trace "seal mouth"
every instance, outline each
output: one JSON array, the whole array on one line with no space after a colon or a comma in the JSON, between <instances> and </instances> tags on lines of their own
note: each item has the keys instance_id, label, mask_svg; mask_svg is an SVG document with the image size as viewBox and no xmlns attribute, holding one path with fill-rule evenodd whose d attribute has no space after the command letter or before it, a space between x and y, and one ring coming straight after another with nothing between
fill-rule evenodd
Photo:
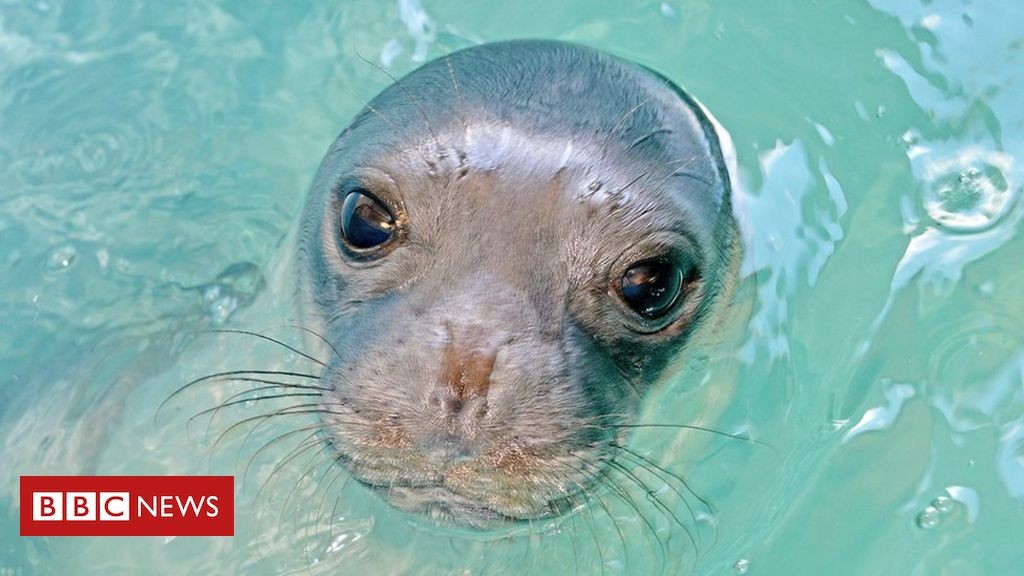
<instances>
[{"instance_id":1,"label":"seal mouth","mask_svg":"<svg viewBox=\"0 0 1024 576\"><path fill-rule=\"evenodd\" d=\"M441 462L412 464L407 460L391 461L383 466L370 466L350 456L340 460L355 481L376 494L386 503L401 511L429 518L441 525L458 525L486 529L514 526L557 517L586 504L594 479L589 477L550 477L547 482L538 482L538 475L520 470L513 474L494 466L484 458L457 457ZM558 466L556 458L545 462L550 466Z\"/></svg>"},{"instance_id":2,"label":"seal mouth","mask_svg":"<svg viewBox=\"0 0 1024 576\"><path fill-rule=\"evenodd\" d=\"M381 485L358 479L359 484L369 489L393 506L406 512L423 515L435 520L457 522L470 518L474 525L492 526L524 521L523 519L512 517L495 510L439 484L408 485Z\"/></svg>"},{"instance_id":3,"label":"seal mouth","mask_svg":"<svg viewBox=\"0 0 1024 576\"><path fill-rule=\"evenodd\" d=\"M578 501L566 496L549 501L539 513L528 517L511 515L489 506L474 498L467 496L441 484L378 484L352 476L358 483L376 494L394 508L418 516L428 518L438 524L456 526L468 526L479 529L490 529L527 525L539 519L558 517L579 505Z\"/></svg>"}]
</instances>

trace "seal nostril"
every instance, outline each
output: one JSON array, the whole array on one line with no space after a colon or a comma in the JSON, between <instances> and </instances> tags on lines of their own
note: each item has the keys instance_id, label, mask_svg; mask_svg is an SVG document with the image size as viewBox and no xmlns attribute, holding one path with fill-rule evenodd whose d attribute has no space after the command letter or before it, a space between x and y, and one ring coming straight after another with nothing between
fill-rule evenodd
<instances>
[{"instance_id":1,"label":"seal nostril","mask_svg":"<svg viewBox=\"0 0 1024 576\"><path fill-rule=\"evenodd\" d=\"M445 404L446 411L453 414L460 412L463 406L461 399L456 398L448 401Z\"/></svg>"}]
</instances>

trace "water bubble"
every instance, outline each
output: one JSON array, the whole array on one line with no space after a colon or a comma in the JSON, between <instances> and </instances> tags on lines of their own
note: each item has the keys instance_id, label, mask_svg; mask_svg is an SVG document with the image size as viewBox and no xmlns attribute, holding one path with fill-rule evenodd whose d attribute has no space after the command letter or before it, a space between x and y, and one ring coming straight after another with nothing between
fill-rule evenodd
<instances>
[{"instance_id":1,"label":"water bubble","mask_svg":"<svg viewBox=\"0 0 1024 576\"><path fill-rule=\"evenodd\" d=\"M55 271L59 271L70 267L74 262L77 256L77 250L75 246L71 244L67 244L53 250L49 255L46 261L46 266L48 270Z\"/></svg>"},{"instance_id":2,"label":"water bubble","mask_svg":"<svg viewBox=\"0 0 1024 576\"><path fill-rule=\"evenodd\" d=\"M980 497L978 493L975 489L965 486L952 485L946 487L946 493L951 501L951 506L955 503L962 504L965 510L967 521L973 524L978 516L980 509Z\"/></svg>"},{"instance_id":3,"label":"water bubble","mask_svg":"<svg viewBox=\"0 0 1024 576\"><path fill-rule=\"evenodd\" d=\"M929 505L918 514L916 522L921 529L928 530L933 528L938 525L940 513L934 506Z\"/></svg>"},{"instance_id":4,"label":"water bubble","mask_svg":"<svg viewBox=\"0 0 1024 576\"><path fill-rule=\"evenodd\" d=\"M953 500L949 496L943 495L935 497L930 506L934 508L941 514L947 514L952 510L953 504Z\"/></svg>"},{"instance_id":5,"label":"water bubble","mask_svg":"<svg viewBox=\"0 0 1024 576\"><path fill-rule=\"evenodd\" d=\"M207 303L212 303L216 301L220 298L223 291L222 286L218 284L212 284L204 288L203 293L203 301Z\"/></svg>"},{"instance_id":6,"label":"water bubble","mask_svg":"<svg viewBox=\"0 0 1024 576\"><path fill-rule=\"evenodd\" d=\"M735 573L740 575L748 573L750 563L748 559L742 558L736 561L733 566L733 569Z\"/></svg>"},{"instance_id":7,"label":"water bubble","mask_svg":"<svg viewBox=\"0 0 1024 576\"><path fill-rule=\"evenodd\" d=\"M218 299L211 304L209 310L212 320L218 324L222 324L226 322L230 316L238 307L238 302L236 298L232 296L225 296Z\"/></svg>"},{"instance_id":8,"label":"water bubble","mask_svg":"<svg viewBox=\"0 0 1024 576\"><path fill-rule=\"evenodd\" d=\"M1008 156L999 152L987 152L974 148L953 156L937 160L928 165L924 177L923 206L926 212L936 224L947 230L961 232L976 232L989 228L1008 212L1019 193L1008 180L1011 162Z\"/></svg>"}]
</instances>

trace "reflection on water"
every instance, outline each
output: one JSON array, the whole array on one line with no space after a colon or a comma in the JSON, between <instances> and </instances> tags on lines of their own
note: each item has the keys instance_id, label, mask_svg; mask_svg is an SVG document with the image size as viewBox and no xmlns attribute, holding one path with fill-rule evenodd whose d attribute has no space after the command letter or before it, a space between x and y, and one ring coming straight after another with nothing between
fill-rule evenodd
<instances>
[{"instance_id":1,"label":"reflection on water","mask_svg":"<svg viewBox=\"0 0 1024 576\"><path fill-rule=\"evenodd\" d=\"M408 573L543 573L860 574L1019 574L1024 495L1024 275L1020 266L1024 141L1024 5L946 0L850 3L772 3L640 2L627 6L540 2L474 7L448 0L324 3L43 1L0 1L0 435L0 574L122 572L323 573L391 570ZM158 404L185 382L222 369L311 370L308 360L268 343L196 330L219 327L260 329L299 346L303 335L285 329L291 315L281 246L324 149L359 107L390 80L359 57L372 59L395 75L464 45L511 37L553 37L581 41L631 57L664 72L696 95L733 134L742 183L735 202L747 244L741 297L722 350L698 350L680 379L655 396L643 413L648 422L707 425L740 438L669 429L639 430L631 440L630 479L564 520L497 537L440 529L393 511L345 476L309 437L310 414L260 420L275 400L255 382L209 382L173 399L154 422ZM131 541L16 537L16 475L32 473L237 473L239 533L232 539L140 539ZM229 428L248 417L258 426Z\"/></svg>"}]
</instances>

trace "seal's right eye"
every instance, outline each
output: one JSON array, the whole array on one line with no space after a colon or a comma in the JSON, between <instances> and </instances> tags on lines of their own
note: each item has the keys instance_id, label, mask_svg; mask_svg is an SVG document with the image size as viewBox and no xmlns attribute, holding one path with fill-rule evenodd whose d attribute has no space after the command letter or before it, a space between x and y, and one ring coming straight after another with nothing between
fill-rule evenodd
<instances>
[{"instance_id":1,"label":"seal's right eye","mask_svg":"<svg viewBox=\"0 0 1024 576\"><path fill-rule=\"evenodd\" d=\"M622 298L630 308L648 319L655 319L666 315L676 303L682 290L683 274L675 264L663 259L653 259L633 264L624 274L620 281L620 293Z\"/></svg>"},{"instance_id":2,"label":"seal's right eye","mask_svg":"<svg viewBox=\"0 0 1024 576\"><path fill-rule=\"evenodd\" d=\"M351 248L358 251L369 250L387 244L395 235L395 218L384 204L362 191L357 190L348 193L343 200L341 211L341 235L344 242Z\"/></svg>"}]
</instances>

